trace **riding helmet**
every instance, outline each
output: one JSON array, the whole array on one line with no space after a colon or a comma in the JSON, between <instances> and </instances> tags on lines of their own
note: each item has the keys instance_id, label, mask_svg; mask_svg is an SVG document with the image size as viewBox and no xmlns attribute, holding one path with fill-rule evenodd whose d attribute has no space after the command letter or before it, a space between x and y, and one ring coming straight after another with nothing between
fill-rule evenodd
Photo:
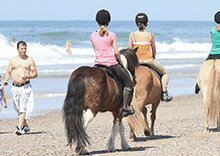
<instances>
[{"instance_id":1,"label":"riding helmet","mask_svg":"<svg viewBox=\"0 0 220 156\"><path fill-rule=\"evenodd\" d=\"M106 10L102 9L103 10L99 10L96 15L96 20L99 25L108 25L111 19L110 13Z\"/></svg>"},{"instance_id":2,"label":"riding helmet","mask_svg":"<svg viewBox=\"0 0 220 156\"><path fill-rule=\"evenodd\" d=\"M138 13L136 16L135 20L136 24L141 23L146 24L144 23L148 23L148 18L146 14L144 13Z\"/></svg>"}]
</instances>

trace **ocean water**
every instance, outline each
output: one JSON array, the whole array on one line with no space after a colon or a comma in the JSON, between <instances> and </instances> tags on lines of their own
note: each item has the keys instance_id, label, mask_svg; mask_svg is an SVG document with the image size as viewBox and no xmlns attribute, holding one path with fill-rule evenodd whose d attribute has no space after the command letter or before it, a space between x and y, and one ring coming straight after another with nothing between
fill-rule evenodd
<instances>
[{"instance_id":1,"label":"ocean water","mask_svg":"<svg viewBox=\"0 0 220 156\"><path fill-rule=\"evenodd\" d=\"M39 78L31 80L35 96L35 111L38 111L52 109L61 109L62 107L67 87L68 80L71 73L80 66L87 65L92 66L95 57L90 40L90 34L98 28L98 27L95 21L0 21L0 74L3 77L8 65L10 58L17 55L16 47L11 46L12 37L16 39L16 41L23 40L27 42L27 54L34 59L39 73ZM156 58L160 62L168 69L170 77L169 86L169 92L174 96L193 94L194 87L199 69L201 65L207 56L211 48L211 41L210 32L211 28L215 26L215 23L210 21L153 21L148 24L147 30L154 33L155 35L157 54ZM117 34L117 39L119 50L123 48L127 48L129 33L137 30L135 23L132 21L112 21L108 29ZM9 108L3 110L0 114L0 118L10 117L14 117L17 115L14 111L11 97L10 86L4 88L7 96ZM64 46L67 39L71 39L72 49L72 54L68 56Z\"/></svg>"}]
</instances>

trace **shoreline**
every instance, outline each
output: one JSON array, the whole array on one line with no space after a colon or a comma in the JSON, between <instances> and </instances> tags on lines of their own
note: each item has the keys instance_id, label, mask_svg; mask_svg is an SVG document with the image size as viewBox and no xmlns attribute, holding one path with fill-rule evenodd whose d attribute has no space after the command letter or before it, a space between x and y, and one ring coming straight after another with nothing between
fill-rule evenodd
<instances>
[{"instance_id":1,"label":"shoreline","mask_svg":"<svg viewBox=\"0 0 220 156\"><path fill-rule=\"evenodd\" d=\"M201 93L198 95L188 95L175 97L173 101L168 103L161 102L157 110L157 118L155 122L155 138L145 137L143 133L136 133L139 140L135 142L129 139L129 128L125 119L123 121L125 128L125 136L131 148L131 151L122 151L120 145L120 140L119 136L116 137L115 152L109 153L105 150L105 144L107 143L110 133L113 119L110 112L103 113L99 113L93 121L88 125L87 132L90 138L91 145L88 149L91 155L132 155L136 154L141 155L151 155L155 156L162 155L220 155L220 133L216 128L216 126L210 125L211 131L210 133L204 133L204 107L202 101L202 96ZM14 133L17 123L17 119L0 119L0 135L1 141L0 148L3 155L74 155L75 144L72 149L66 145L67 143L61 109L56 110L51 110L43 111L44 115L36 116L32 116L28 121L31 130L28 134L17 136Z\"/></svg>"},{"instance_id":2,"label":"shoreline","mask_svg":"<svg viewBox=\"0 0 220 156\"><path fill-rule=\"evenodd\" d=\"M14 109L10 106L11 108L8 107L7 109L3 108L2 109L0 113L0 122L3 119L17 119L17 115ZM45 109L35 109L34 107L34 109L30 117L30 118L38 116L43 116L47 114L48 113L61 110L63 108L59 108ZM177 99L185 97L189 97L193 96L193 94L189 94L187 95L181 95L173 96L174 99ZM60 96L58 97L52 97L40 98L36 98L35 96L35 99L36 101L40 99L60 98ZM8 113L4 111L8 111L7 110L9 109L11 109L9 113L10 113L9 117L4 117L2 117L2 112L3 114L3 116L6 116L4 115ZM11 98L10 100L8 100L13 106L12 100ZM56 107L58 107L62 106L60 105L58 106ZM63 99L66 97L62 97ZM37 105L36 103L35 105Z\"/></svg>"}]
</instances>

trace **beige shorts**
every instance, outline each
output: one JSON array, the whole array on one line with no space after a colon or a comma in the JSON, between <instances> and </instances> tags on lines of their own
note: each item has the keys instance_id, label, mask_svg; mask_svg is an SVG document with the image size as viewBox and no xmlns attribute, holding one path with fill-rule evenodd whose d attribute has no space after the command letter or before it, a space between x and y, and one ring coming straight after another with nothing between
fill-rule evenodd
<instances>
[{"instance_id":1,"label":"beige shorts","mask_svg":"<svg viewBox=\"0 0 220 156\"><path fill-rule=\"evenodd\" d=\"M34 100L33 91L31 87L31 84L29 83L23 86L19 87L15 86L12 86L11 90L13 98L14 106L15 111L18 113L26 113L25 119L26 117L27 119L30 115L33 109L34 105Z\"/></svg>"}]
</instances>

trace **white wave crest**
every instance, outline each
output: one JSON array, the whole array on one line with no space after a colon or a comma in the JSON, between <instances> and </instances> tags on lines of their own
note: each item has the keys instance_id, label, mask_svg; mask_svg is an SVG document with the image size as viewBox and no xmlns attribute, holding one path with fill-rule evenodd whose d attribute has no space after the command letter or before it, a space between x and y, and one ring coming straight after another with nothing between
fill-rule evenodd
<instances>
[{"instance_id":1,"label":"white wave crest","mask_svg":"<svg viewBox=\"0 0 220 156\"><path fill-rule=\"evenodd\" d=\"M33 43L27 42L27 55L31 56L35 61L37 66L45 65L74 64L90 64L94 62L95 57L93 49L91 44L91 48L72 48L72 52L70 56L67 55L66 50L64 46L63 47L55 45L44 45L40 43ZM178 39L176 39L171 43L160 42L156 42L157 54L157 59L168 59L189 58L205 58L208 54L211 48L211 43L190 43L182 41ZM0 67L6 68L10 59L18 54L16 47L11 46L5 36L0 34ZM121 49L122 47L118 48Z\"/></svg>"}]
</instances>

